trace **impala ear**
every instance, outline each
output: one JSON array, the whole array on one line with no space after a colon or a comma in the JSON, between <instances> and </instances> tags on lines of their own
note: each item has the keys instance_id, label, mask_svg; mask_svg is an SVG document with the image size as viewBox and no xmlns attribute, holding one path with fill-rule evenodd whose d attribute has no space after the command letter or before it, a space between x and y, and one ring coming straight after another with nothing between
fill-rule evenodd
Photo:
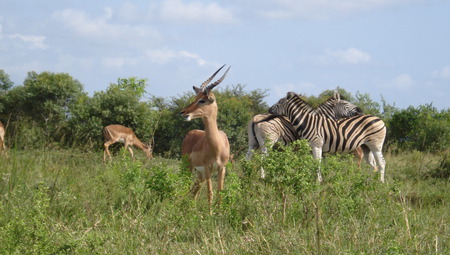
<instances>
[{"instance_id":1,"label":"impala ear","mask_svg":"<svg viewBox=\"0 0 450 255\"><path fill-rule=\"evenodd\" d=\"M193 86L193 89L194 91L197 95L203 92L203 89L199 88L195 86Z\"/></svg>"}]
</instances>

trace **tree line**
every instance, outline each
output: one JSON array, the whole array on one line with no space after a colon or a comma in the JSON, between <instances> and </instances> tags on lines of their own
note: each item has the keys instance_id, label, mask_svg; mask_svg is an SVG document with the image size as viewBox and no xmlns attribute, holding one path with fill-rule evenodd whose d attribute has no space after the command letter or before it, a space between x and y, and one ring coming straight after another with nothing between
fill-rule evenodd
<instances>
[{"instance_id":1,"label":"tree line","mask_svg":"<svg viewBox=\"0 0 450 255\"><path fill-rule=\"evenodd\" d=\"M85 151L94 151L101 150L103 141L102 128L110 124L119 124L132 128L141 140L151 144L154 148L154 154L166 157L179 157L181 143L186 133L191 129L203 129L201 121L186 122L179 115L180 110L187 105L194 95L190 90L178 97L166 98L153 96L147 92L148 80L135 77L119 78L116 83L111 83L105 91L97 91L90 97L79 81L66 73L43 72L39 73L32 71L28 73L22 85L14 85L7 74L0 68L0 121L7 127L6 140L8 147L20 149L54 149L67 148ZM367 114L378 116L384 120L388 129L388 135L385 144L385 150L399 151L408 150L429 151L434 152L444 151L450 146L450 109L437 110L432 104L409 107L405 109L400 109L388 103L381 96L381 104L371 99L370 94L357 92L355 96L341 88L336 88L342 97L360 107ZM219 105L218 126L228 134L233 155L237 157L245 153L247 146L247 124L253 115L267 112L268 106L264 99L269 91L259 89L247 91L243 85L238 84L219 87L215 93ZM304 96L312 106L317 106L333 94L333 90L326 90L317 96Z\"/></svg>"}]
</instances>

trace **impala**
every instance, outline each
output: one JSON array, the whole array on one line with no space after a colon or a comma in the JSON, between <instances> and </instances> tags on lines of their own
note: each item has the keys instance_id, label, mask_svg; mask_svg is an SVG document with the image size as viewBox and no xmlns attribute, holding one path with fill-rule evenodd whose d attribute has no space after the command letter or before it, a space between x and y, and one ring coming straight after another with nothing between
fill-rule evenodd
<instances>
[{"instance_id":1,"label":"impala","mask_svg":"<svg viewBox=\"0 0 450 255\"><path fill-rule=\"evenodd\" d=\"M109 125L103 128L103 132L105 140L104 147L104 154L103 161L106 161L106 155L108 155L110 160L112 159L109 150L109 146L115 143L119 142L124 143L126 149L128 149L133 159L134 159L134 153L130 146L136 146L145 152L148 158L153 158L152 154L152 150L151 146L145 144L140 141L135 134L130 128L120 125Z\"/></svg>"},{"instance_id":2,"label":"impala","mask_svg":"<svg viewBox=\"0 0 450 255\"><path fill-rule=\"evenodd\" d=\"M3 153L3 151L6 151L5 140L5 129L4 125L0 122L0 152Z\"/></svg>"},{"instance_id":3,"label":"impala","mask_svg":"<svg viewBox=\"0 0 450 255\"><path fill-rule=\"evenodd\" d=\"M188 121L197 118L202 118L205 130L192 130L188 132L182 144L182 156L186 156L189 162L190 171L196 173L198 177L191 190L196 198L202 183L206 180L208 191L208 199L211 206L213 197L211 178L211 174L216 171L218 172L217 180L218 184L218 191L223 189L225 174L226 171L225 166L228 162L230 158L230 147L227 135L222 131L218 129L217 122L218 106L214 95L211 90L222 82L229 70L230 66L226 71L222 77L212 84L208 85L215 76L225 65L220 68L207 80L199 88L195 86L193 88L197 96L192 103L179 113Z\"/></svg>"}]
</instances>

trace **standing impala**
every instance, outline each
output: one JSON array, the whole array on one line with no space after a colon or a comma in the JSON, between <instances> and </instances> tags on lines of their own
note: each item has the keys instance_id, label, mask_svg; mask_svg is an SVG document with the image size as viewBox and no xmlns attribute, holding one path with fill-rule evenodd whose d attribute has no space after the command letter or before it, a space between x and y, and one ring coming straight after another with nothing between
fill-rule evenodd
<instances>
[{"instance_id":1,"label":"standing impala","mask_svg":"<svg viewBox=\"0 0 450 255\"><path fill-rule=\"evenodd\" d=\"M4 125L0 122L0 152L3 153L3 151L6 151L5 141L4 137L5 139L5 129Z\"/></svg>"},{"instance_id":2,"label":"standing impala","mask_svg":"<svg viewBox=\"0 0 450 255\"><path fill-rule=\"evenodd\" d=\"M106 161L106 154L109 156L110 160L112 159L109 150L109 146L117 142L124 143L126 149L128 149L133 159L134 159L134 155L131 146L136 146L142 150L146 153L148 158L153 158L152 154L152 150L151 146L149 146L141 142L136 136L134 132L130 128L120 125L109 125L103 128L103 132L105 140L104 147L104 157L103 161Z\"/></svg>"},{"instance_id":3,"label":"standing impala","mask_svg":"<svg viewBox=\"0 0 450 255\"><path fill-rule=\"evenodd\" d=\"M225 166L228 162L230 157L230 147L227 135L222 131L218 129L217 122L218 106L214 95L211 90L222 82L229 70L230 66L226 71L222 77L212 84L208 85L215 76L225 65L220 68L207 80L199 88L195 86L193 88L197 95L194 101L179 113L185 117L187 121L197 118L202 118L205 130L191 130L186 136L182 144L182 154L187 156L189 163L191 172L195 170L198 177L192 189L196 198L201 185L206 179L208 191L208 199L210 204L212 204L212 198L213 194L212 190L211 175L214 171L218 171L218 191L223 189L225 174Z\"/></svg>"}]
</instances>

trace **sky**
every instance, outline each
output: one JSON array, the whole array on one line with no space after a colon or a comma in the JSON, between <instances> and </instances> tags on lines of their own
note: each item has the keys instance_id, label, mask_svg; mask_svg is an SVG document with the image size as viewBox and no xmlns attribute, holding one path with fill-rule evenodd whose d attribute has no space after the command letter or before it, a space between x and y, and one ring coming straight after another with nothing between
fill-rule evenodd
<instances>
[{"instance_id":1,"label":"sky","mask_svg":"<svg viewBox=\"0 0 450 255\"><path fill-rule=\"evenodd\" d=\"M103 91L120 78L135 77L148 80L147 92L155 96L167 98L180 96L198 86L223 64L232 68L220 86L243 84L246 91L258 89L267 90L266 102L271 105L291 91L307 95L318 95L325 90L340 87L353 94L366 92L374 101L381 102L381 98L400 109L432 103L438 109L450 109L450 1L442 0L229 0L225 1L189 0L122 1L44 0L36 1L14 0L0 0L0 69L7 73L15 85L22 85L29 71L42 72L67 73L82 83L85 91L91 95L97 91Z\"/></svg>"}]
</instances>

